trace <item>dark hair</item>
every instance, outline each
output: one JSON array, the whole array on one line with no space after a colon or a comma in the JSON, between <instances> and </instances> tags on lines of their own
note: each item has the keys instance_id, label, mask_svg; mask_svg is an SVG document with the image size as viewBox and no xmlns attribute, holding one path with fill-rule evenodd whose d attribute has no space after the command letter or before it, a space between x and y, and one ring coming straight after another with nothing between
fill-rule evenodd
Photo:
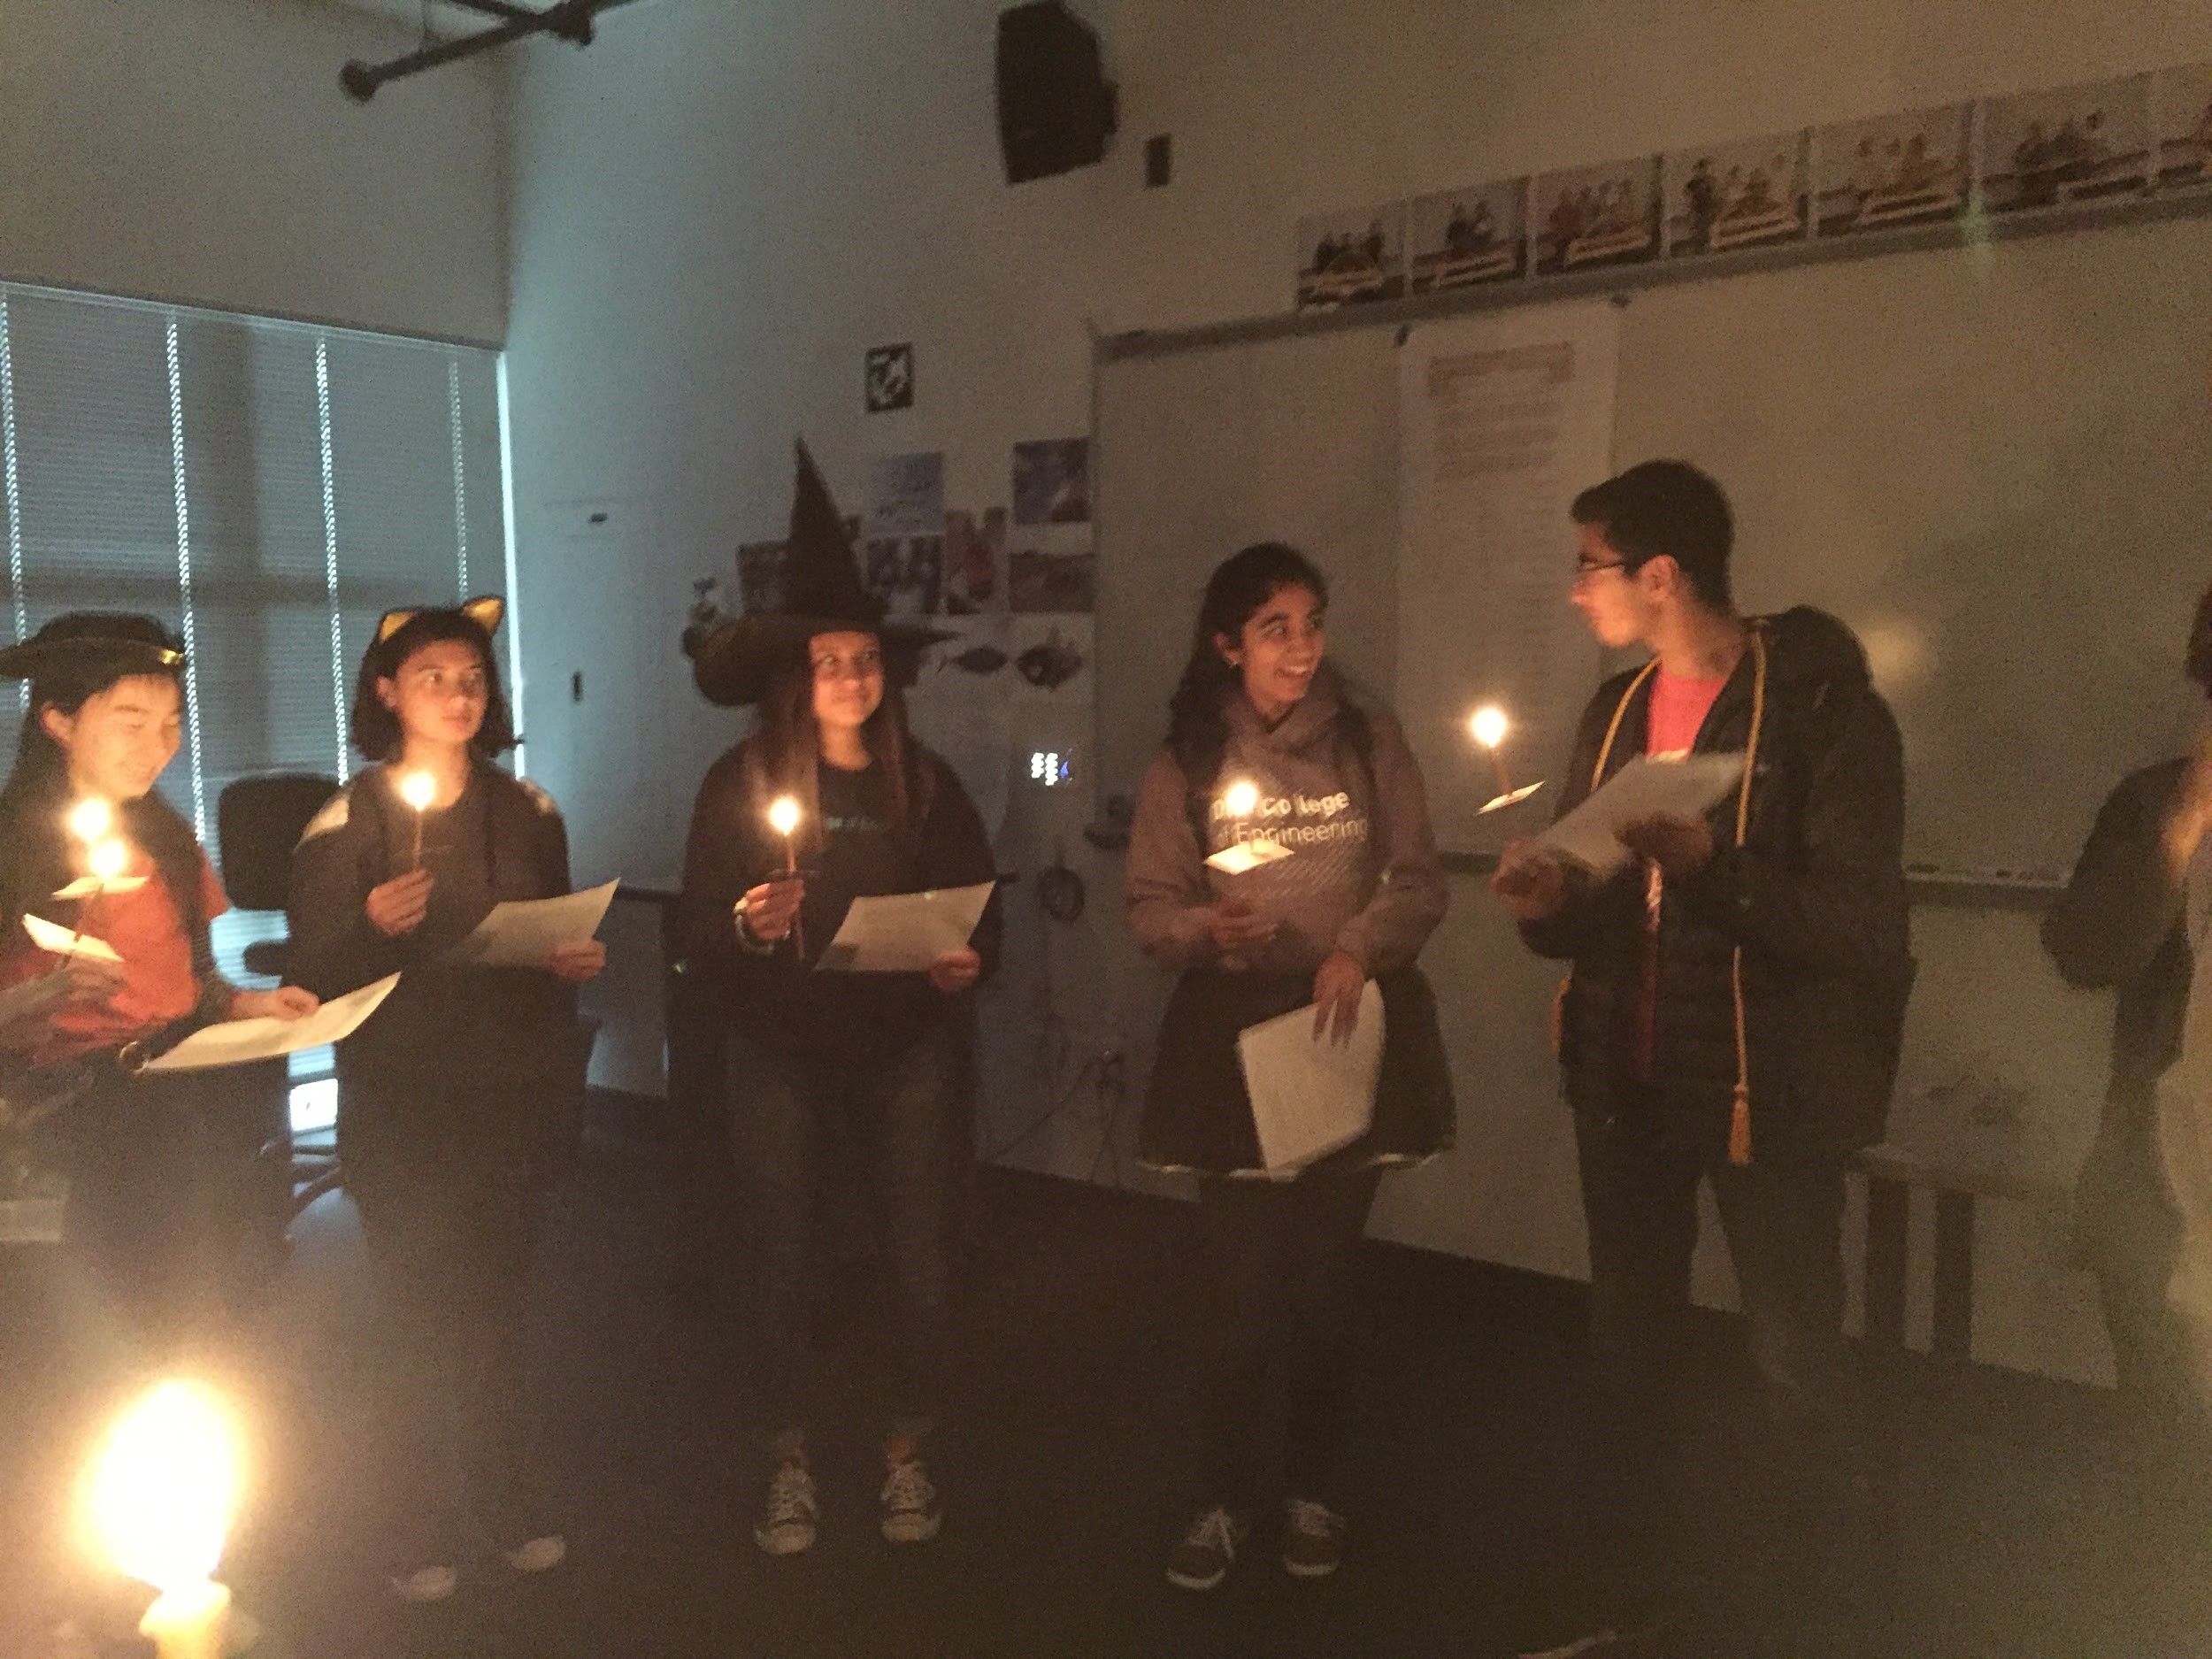
<instances>
[{"instance_id":1,"label":"dark hair","mask_svg":"<svg viewBox=\"0 0 2212 1659\"><path fill-rule=\"evenodd\" d=\"M819 790L820 735L812 702L814 679L810 640L777 666L760 704L758 723L748 749L747 779L754 793L764 800L784 793L796 796L804 810L800 839L818 847L822 833ZM933 774L913 737L895 675L887 663L881 702L860 729L864 746L884 772L888 785L894 822L902 831L917 832L933 805ZM841 626L830 631L867 633L884 647L880 634L870 627Z\"/></svg>"},{"instance_id":2,"label":"dark hair","mask_svg":"<svg viewBox=\"0 0 2212 1659\"><path fill-rule=\"evenodd\" d=\"M1724 492L1710 476L1686 462L1664 459L1644 462L1579 494L1571 504L1571 518L1578 525L1596 526L1632 571L1655 557L1672 557L1700 600L1709 608L1725 611L1733 605L1729 565L1733 540L1733 517Z\"/></svg>"},{"instance_id":3,"label":"dark hair","mask_svg":"<svg viewBox=\"0 0 2212 1659\"><path fill-rule=\"evenodd\" d=\"M515 746L516 737L490 634L481 623L461 610L448 607L420 610L386 638L371 643L362 660L350 719L350 737L356 748L371 761L388 762L397 759L404 738L397 715L385 706L377 694L377 680L394 678L414 654L433 644L449 641L472 646L478 652L487 677L487 700L484 718L470 746L472 752L488 760Z\"/></svg>"},{"instance_id":4,"label":"dark hair","mask_svg":"<svg viewBox=\"0 0 2212 1659\"><path fill-rule=\"evenodd\" d=\"M1194 793L1208 791L1219 773L1230 733L1222 704L1225 692L1240 682L1240 670L1223 657L1215 636L1239 639L1245 626L1276 593L1291 587L1303 587L1324 606L1329 598L1326 578L1302 552L1282 542L1263 542L1243 548L1217 567L1207 583L1195 623L1191 653L1171 699L1167 746Z\"/></svg>"},{"instance_id":5,"label":"dark hair","mask_svg":"<svg viewBox=\"0 0 2212 1659\"><path fill-rule=\"evenodd\" d=\"M51 657L33 676L14 764L0 795L0 903L8 926L70 880L69 841L64 820L71 795L67 753L42 724L46 709L74 717L88 700L128 678L165 678L185 692L182 657L158 662L144 648L176 652L179 644L160 623L148 617L97 617L86 613L58 618L40 631L42 638L71 638L81 632L70 625L82 620L88 632L118 639L114 649L91 647ZM192 826L157 791L137 801L115 803L124 833L150 856L190 932L203 924L199 846Z\"/></svg>"}]
</instances>

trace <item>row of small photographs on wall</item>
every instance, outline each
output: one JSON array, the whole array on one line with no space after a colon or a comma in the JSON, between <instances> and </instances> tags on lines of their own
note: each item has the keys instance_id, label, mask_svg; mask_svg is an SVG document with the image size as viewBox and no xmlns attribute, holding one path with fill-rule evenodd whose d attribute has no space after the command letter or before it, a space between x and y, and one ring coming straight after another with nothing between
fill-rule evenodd
<instances>
[{"instance_id":1,"label":"row of small photographs on wall","mask_svg":"<svg viewBox=\"0 0 2212 1659\"><path fill-rule=\"evenodd\" d=\"M2200 65L2007 97L1953 104L1495 182L1302 221L1298 233L1296 305L1302 311L1384 301L1456 287L1847 235L1962 219L1976 207L1994 215L2212 187L2212 65Z\"/></svg>"}]
</instances>

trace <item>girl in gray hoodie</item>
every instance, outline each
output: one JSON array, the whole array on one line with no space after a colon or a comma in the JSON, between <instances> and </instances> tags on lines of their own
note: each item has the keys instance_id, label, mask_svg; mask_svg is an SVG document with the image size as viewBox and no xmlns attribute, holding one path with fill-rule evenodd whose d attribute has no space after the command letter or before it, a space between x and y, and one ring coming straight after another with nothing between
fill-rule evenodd
<instances>
[{"instance_id":1,"label":"girl in gray hoodie","mask_svg":"<svg viewBox=\"0 0 2212 1659\"><path fill-rule=\"evenodd\" d=\"M1325 578L1295 549L1270 542L1245 549L1216 569L1201 607L1191 657L1171 701L1169 738L1141 784L1125 872L1125 915L1141 947L1180 975L1163 1022L1139 1140L1147 1163L1198 1172L1202 1260L1215 1301L1206 1395L1207 1488L1195 1518L1167 1563L1170 1582L1194 1591L1213 1588L1233 1564L1263 1484L1284 1486L1284 1567L1299 1577L1325 1576L1340 1563L1343 1520L1330 1505L1330 1464L1342 1430L1349 1382L1348 1269L1385 1164L1421 1160L1450 1146L1455 1110L1432 995L1413 962L1448 902L1417 765L1394 718L1325 661ZM1241 1029L1308 1004L1340 1037L1351 1032L1369 979L1381 990L1387 1037L1371 1128L1358 1141L1285 1180L1266 1179L1235 1048ZM1263 835L1294 856L1231 875L1206 864L1208 856Z\"/></svg>"}]
</instances>

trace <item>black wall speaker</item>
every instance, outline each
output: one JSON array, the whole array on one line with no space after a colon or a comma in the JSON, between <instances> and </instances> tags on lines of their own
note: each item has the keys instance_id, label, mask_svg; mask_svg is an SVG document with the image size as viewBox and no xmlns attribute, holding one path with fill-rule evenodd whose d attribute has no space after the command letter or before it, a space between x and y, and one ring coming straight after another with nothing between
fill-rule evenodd
<instances>
[{"instance_id":1,"label":"black wall speaker","mask_svg":"<svg viewBox=\"0 0 2212 1659\"><path fill-rule=\"evenodd\" d=\"M1053 175L1100 162L1116 124L1114 89L1103 75L1099 40L1087 25L1056 0L1034 0L1003 12L998 20L995 66L999 130L1007 179L1010 184Z\"/></svg>"}]
</instances>

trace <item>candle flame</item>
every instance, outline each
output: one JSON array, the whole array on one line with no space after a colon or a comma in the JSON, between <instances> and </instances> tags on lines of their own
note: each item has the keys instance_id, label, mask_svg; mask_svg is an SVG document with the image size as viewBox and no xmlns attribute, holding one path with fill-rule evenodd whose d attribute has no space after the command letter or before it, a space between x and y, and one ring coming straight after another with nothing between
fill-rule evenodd
<instances>
[{"instance_id":1,"label":"candle flame","mask_svg":"<svg viewBox=\"0 0 2212 1659\"><path fill-rule=\"evenodd\" d=\"M403 801L419 813L427 809L434 799L436 792L435 780L426 771L416 771L403 776L399 782L399 792Z\"/></svg>"},{"instance_id":2,"label":"candle flame","mask_svg":"<svg viewBox=\"0 0 2212 1659\"><path fill-rule=\"evenodd\" d=\"M799 805L795 797L785 795L777 798L771 805L768 811L769 821L777 833L786 837L790 836L796 828L801 816Z\"/></svg>"},{"instance_id":3,"label":"candle flame","mask_svg":"<svg viewBox=\"0 0 2212 1659\"><path fill-rule=\"evenodd\" d=\"M1250 780L1239 780L1230 785L1224 795L1224 804L1232 818L1241 818L1250 816L1256 808L1258 802L1258 789Z\"/></svg>"},{"instance_id":4,"label":"candle flame","mask_svg":"<svg viewBox=\"0 0 2212 1659\"><path fill-rule=\"evenodd\" d=\"M89 848L87 856L89 873L101 882L115 881L126 872L129 863L129 849L120 838L109 837L96 841Z\"/></svg>"},{"instance_id":5,"label":"candle flame","mask_svg":"<svg viewBox=\"0 0 2212 1659\"><path fill-rule=\"evenodd\" d=\"M68 813L67 825L71 833L88 844L97 842L110 833L113 823L113 812L108 802L96 796L88 796L78 802Z\"/></svg>"},{"instance_id":6,"label":"candle flame","mask_svg":"<svg viewBox=\"0 0 2212 1659\"><path fill-rule=\"evenodd\" d=\"M217 1567L239 1495L241 1459L234 1426L211 1391L174 1379L160 1383L131 1408L111 1430L93 1469L89 1495L92 1516L103 1544L121 1571L167 1593L209 1580Z\"/></svg>"},{"instance_id":7,"label":"candle flame","mask_svg":"<svg viewBox=\"0 0 2212 1659\"><path fill-rule=\"evenodd\" d=\"M1478 742L1494 749L1502 742L1508 730L1508 720L1502 710L1494 706L1487 706L1475 712L1470 722L1471 732Z\"/></svg>"}]
</instances>

